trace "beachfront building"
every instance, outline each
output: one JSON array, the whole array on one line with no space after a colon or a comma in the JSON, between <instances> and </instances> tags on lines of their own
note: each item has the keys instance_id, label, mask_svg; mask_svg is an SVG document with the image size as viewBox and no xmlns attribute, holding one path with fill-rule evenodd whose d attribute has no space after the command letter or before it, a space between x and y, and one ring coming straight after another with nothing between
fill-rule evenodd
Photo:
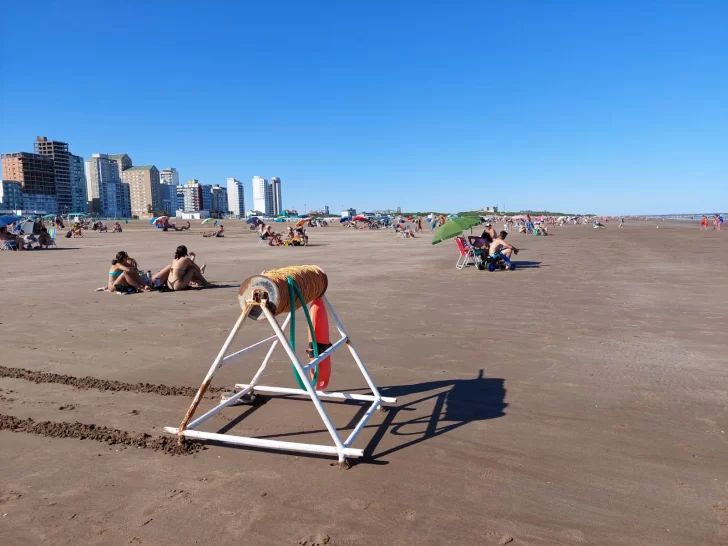
<instances>
[{"instance_id":1,"label":"beachfront building","mask_svg":"<svg viewBox=\"0 0 728 546\"><path fill-rule=\"evenodd\" d=\"M265 216L273 216L273 205L272 190L269 183L266 179L259 176L254 176L252 180L253 200L253 206L255 210L263 211Z\"/></svg>"},{"instance_id":2,"label":"beachfront building","mask_svg":"<svg viewBox=\"0 0 728 546\"><path fill-rule=\"evenodd\" d=\"M60 214L72 212L72 193L71 184L70 157L67 143L58 141L49 141L47 137L43 136L38 136L34 144L36 154L50 158L53 162L55 183L55 194Z\"/></svg>"},{"instance_id":3,"label":"beachfront building","mask_svg":"<svg viewBox=\"0 0 728 546\"><path fill-rule=\"evenodd\" d=\"M227 177L228 210L237 218L244 217L245 211L244 191L242 182L232 177Z\"/></svg>"},{"instance_id":4,"label":"beachfront building","mask_svg":"<svg viewBox=\"0 0 728 546\"><path fill-rule=\"evenodd\" d=\"M122 181L130 186L131 214L137 216L147 216L161 209L159 174L158 169L153 165L146 165L144 166L134 166L127 168L122 171Z\"/></svg>"},{"instance_id":5,"label":"beachfront building","mask_svg":"<svg viewBox=\"0 0 728 546\"><path fill-rule=\"evenodd\" d=\"M356 209L352 208L348 208L350 209L346 209L341 212L341 217L353 217L357 215Z\"/></svg>"},{"instance_id":6,"label":"beachfront building","mask_svg":"<svg viewBox=\"0 0 728 546\"><path fill-rule=\"evenodd\" d=\"M283 210L282 203L281 186L281 182L280 178L276 177L272 177L270 180L270 191L272 202L272 216L280 216Z\"/></svg>"},{"instance_id":7,"label":"beachfront building","mask_svg":"<svg viewBox=\"0 0 728 546\"><path fill-rule=\"evenodd\" d=\"M177 209L177 191L179 187L178 185L167 183L160 183L160 188L161 210L170 214L173 214Z\"/></svg>"},{"instance_id":8,"label":"beachfront building","mask_svg":"<svg viewBox=\"0 0 728 546\"><path fill-rule=\"evenodd\" d=\"M219 185L214 185L211 189L211 207L209 210L212 217L223 217L227 215L229 211L228 206L228 193L226 188Z\"/></svg>"},{"instance_id":9,"label":"beachfront building","mask_svg":"<svg viewBox=\"0 0 728 546\"><path fill-rule=\"evenodd\" d=\"M87 213L87 186L84 163L83 157L69 153L69 160L71 183L72 212L78 212Z\"/></svg>"},{"instance_id":10,"label":"beachfront building","mask_svg":"<svg viewBox=\"0 0 728 546\"><path fill-rule=\"evenodd\" d=\"M168 168L160 171L160 184L167 184L175 186L179 186L179 175L176 168Z\"/></svg>"},{"instance_id":11,"label":"beachfront building","mask_svg":"<svg viewBox=\"0 0 728 546\"><path fill-rule=\"evenodd\" d=\"M107 154L101 154L97 153L92 155L85 163L87 206L87 212L96 215L109 215L106 202L108 193L107 184L120 184L119 174L116 162L112 161Z\"/></svg>"},{"instance_id":12,"label":"beachfront building","mask_svg":"<svg viewBox=\"0 0 728 546\"><path fill-rule=\"evenodd\" d=\"M22 209L22 186L20 182L8 180L0 180L0 210L7 211L14 211Z\"/></svg>"},{"instance_id":13,"label":"beachfront building","mask_svg":"<svg viewBox=\"0 0 728 546\"><path fill-rule=\"evenodd\" d=\"M2 164L2 177L6 179L19 182L23 196L23 203L26 203L26 195L29 203L35 205L40 203L48 208L40 209L34 206L28 210L46 210L48 214L55 214L59 212L58 205L55 195L55 169L53 160L46 156L34 153L18 152L0 155L0 160Z\"/></svg>"},{"instance_id":14,"label":"beachfront building","mask_svg":"<svg viewBox=\"0 0 728 546\"><path fill-rule=\"evenodd\" d=\"M126 154L109 154L108 157L115 165L118 173L118 177L121 181L123 171L132 167L133 166L131 158Z\"/></svg>"},{"instance_id":15,"label":"beachfront building","mask_svg":"<svg viewBox=\"0 0 728 546\"><path fill-rule=\"evenodd\" d=\"M58 214L61 212L55 195L39 194L32 194L22 193L22 210L25 211L36 214Z\"/></svg>"},{"instance_id":16,"label":"beachfront building","mask_svg":"<svg viewBox=\"0 0 728 546\"><path fill-rule=\"evenodd\" d=\"M104 200L104 206L102 215L106 217L112 218L131 217L130 197L131 193L129 184L123 183L117 180L115 180L104 184L105 197Z\"/></svg>"},{"instance_id":17,"label":"beachfront building","mask_svg":"<svg viewBox=\"0 0 728 546\"><path fill-rule=\"evenodd\" d=\"M202 210L202 198L200 185L197 179L190 180L184 185L177 187L177 195L178 195L177 210L184 212L194 212Z\"/></svg>"},{"instance_id":18,"label":"beachfront building","mask_svg":"<svg viewBox=\"0 0 728 546\"><path fill-rule=\"evenodd\" d=\"M212 203L212 185L200 185L200 196L201 208L198 210L206 210L208 211L213 210Z\"/></svg>"}]
</instances>

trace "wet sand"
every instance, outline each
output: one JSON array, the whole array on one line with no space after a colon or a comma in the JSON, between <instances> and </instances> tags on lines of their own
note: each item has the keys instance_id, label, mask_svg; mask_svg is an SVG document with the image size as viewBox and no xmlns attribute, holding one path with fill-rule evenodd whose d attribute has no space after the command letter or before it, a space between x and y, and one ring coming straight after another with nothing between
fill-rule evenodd
<instances>
[{"instance_id":1,"label":"wet sand","mask_svg":"<svg viewBox=\"0 0 728 546\"><path fill-rule=\"evenodd\" d=\"M728 545L728 281L728 233L701 233L694 224L631 222L624 228L556 227L551 238L513 234L521 268L513 272L456 271L454 242L429 246L429 234L418 240L395 239L389 231L356 232L335 227L312 229L310 248L261 248L242 222L227 222L225 239L202 239L199 224L190 232L161 232L139 221L120 234L88 234L84 239L59 239L59 250L0 254L0 534L3 544L184 545L189 544L342 545L545 544ZM396 406L374 416L355 444L369 454L347 472L329 464L334 460L209 444L176 451L162 427L177 426L240 310L235 292L241 280L264 269L303 263L319 264L330 276L328 295L383 394L399 398ZM119 296L93 291L106 282L109 261L122 249L153 271L169 263L177 244L185 244L208 264L207 278L223 287L211 290ZM275 398L261 406L230 407L204 424L203 430L326 444L327 434L310 401ZM251 378L264 354L263 350L221 369L198 413L213 406L220 391ZM348 353L334 354L331 390L366 390ZM360 404L328 402L325 407L340 430L351 430L364 410ZM261 383L296 387L289 365L279 347ZM265 323L246 324L234 347L241 348L270 334Z\"/></svg>"}]
</instances>

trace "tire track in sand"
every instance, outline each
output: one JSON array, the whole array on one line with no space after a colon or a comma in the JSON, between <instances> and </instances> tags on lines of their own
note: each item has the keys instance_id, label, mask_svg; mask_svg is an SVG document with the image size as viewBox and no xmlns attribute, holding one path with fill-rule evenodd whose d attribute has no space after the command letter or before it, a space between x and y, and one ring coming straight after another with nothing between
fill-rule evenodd
<instances>
[{"instance_id":1,"label":"tire track in sand","mask_svg":"<svg viewBox=\"0 0 728 546\"><path fill-rule=\"evenodd\" d=\"M190 455L206 448L202 443L186 440L180 445L176 436L160 436L154 437L146 433L142 433L134 435L119 429L80 423L44 421L36 421L32 418L22 419L8 415L0 414L0 430L8 430L12 432L33 434L53 438L73 438L81 440L92 440L105 443L110 446L121 445L127 447L150 449L172 455Z\"/></svg>"},{"instance_id":2,"label":"tire track in sand","mask_svg":"<svg viewBox=\"0 0 728 546\"><path fill-rule=\"evenodd\" d=\"M0 366L0 378L21 379L39 384L44 383L53 383L67 385L80 389L97 389L103 391L144 393L157 394L163 396L181 396L194 397L198 389L194 387L180 386L170 386L162 384L138 383L134 384L113 380L107 380L91 377L78 377L48 372L41 372L20 368L15 368ZM210 387L207 393L218 394L227 390L222 387Z\"/></svg>"}]
</instances>

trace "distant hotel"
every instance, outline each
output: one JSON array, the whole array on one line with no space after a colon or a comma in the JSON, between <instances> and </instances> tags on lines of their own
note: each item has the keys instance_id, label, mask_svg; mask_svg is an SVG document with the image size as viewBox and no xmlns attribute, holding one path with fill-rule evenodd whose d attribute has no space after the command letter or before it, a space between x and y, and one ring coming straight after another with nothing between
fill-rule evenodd
<instances>
[{"instance_id":1,"label":"distant hotel","mask_svg":"<svg viewBox=\"0 0 728 546\"><path fill-rule=\"evenodd\" d=\"M272 177L270 183L266 179L256 175L252 180L253 200L253 207L256 211L260 212L269 217L282 215L283 211L282 202L281 179L277 177Z\"/></svg>"}]
</instances>

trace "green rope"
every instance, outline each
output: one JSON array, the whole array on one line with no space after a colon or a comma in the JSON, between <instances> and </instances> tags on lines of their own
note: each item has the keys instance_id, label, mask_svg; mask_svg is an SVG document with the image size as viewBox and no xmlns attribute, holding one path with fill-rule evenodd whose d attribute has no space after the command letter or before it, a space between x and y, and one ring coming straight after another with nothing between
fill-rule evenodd
<instances>
[{"instance_id":1,"label":"green rope","mask_svg":"<svg viewBox=\"0 0 728 546\"><path fill-rule=\"evenodd\" d=\"M319 354L315 333L308 309L305 301L295 281L289 276L287 279L289 290L289 297L291 304L290 339L290 347L295 353L295 297L297 297L301 303L308 324L312 339L312 343L314 358L318 358ZM295 366L292 364L295 379L302 390L306 390L306 387ZM315 386L318 378L318 364L314 369L314 375L311 384Z\"/></svg>"}]
</instances>

